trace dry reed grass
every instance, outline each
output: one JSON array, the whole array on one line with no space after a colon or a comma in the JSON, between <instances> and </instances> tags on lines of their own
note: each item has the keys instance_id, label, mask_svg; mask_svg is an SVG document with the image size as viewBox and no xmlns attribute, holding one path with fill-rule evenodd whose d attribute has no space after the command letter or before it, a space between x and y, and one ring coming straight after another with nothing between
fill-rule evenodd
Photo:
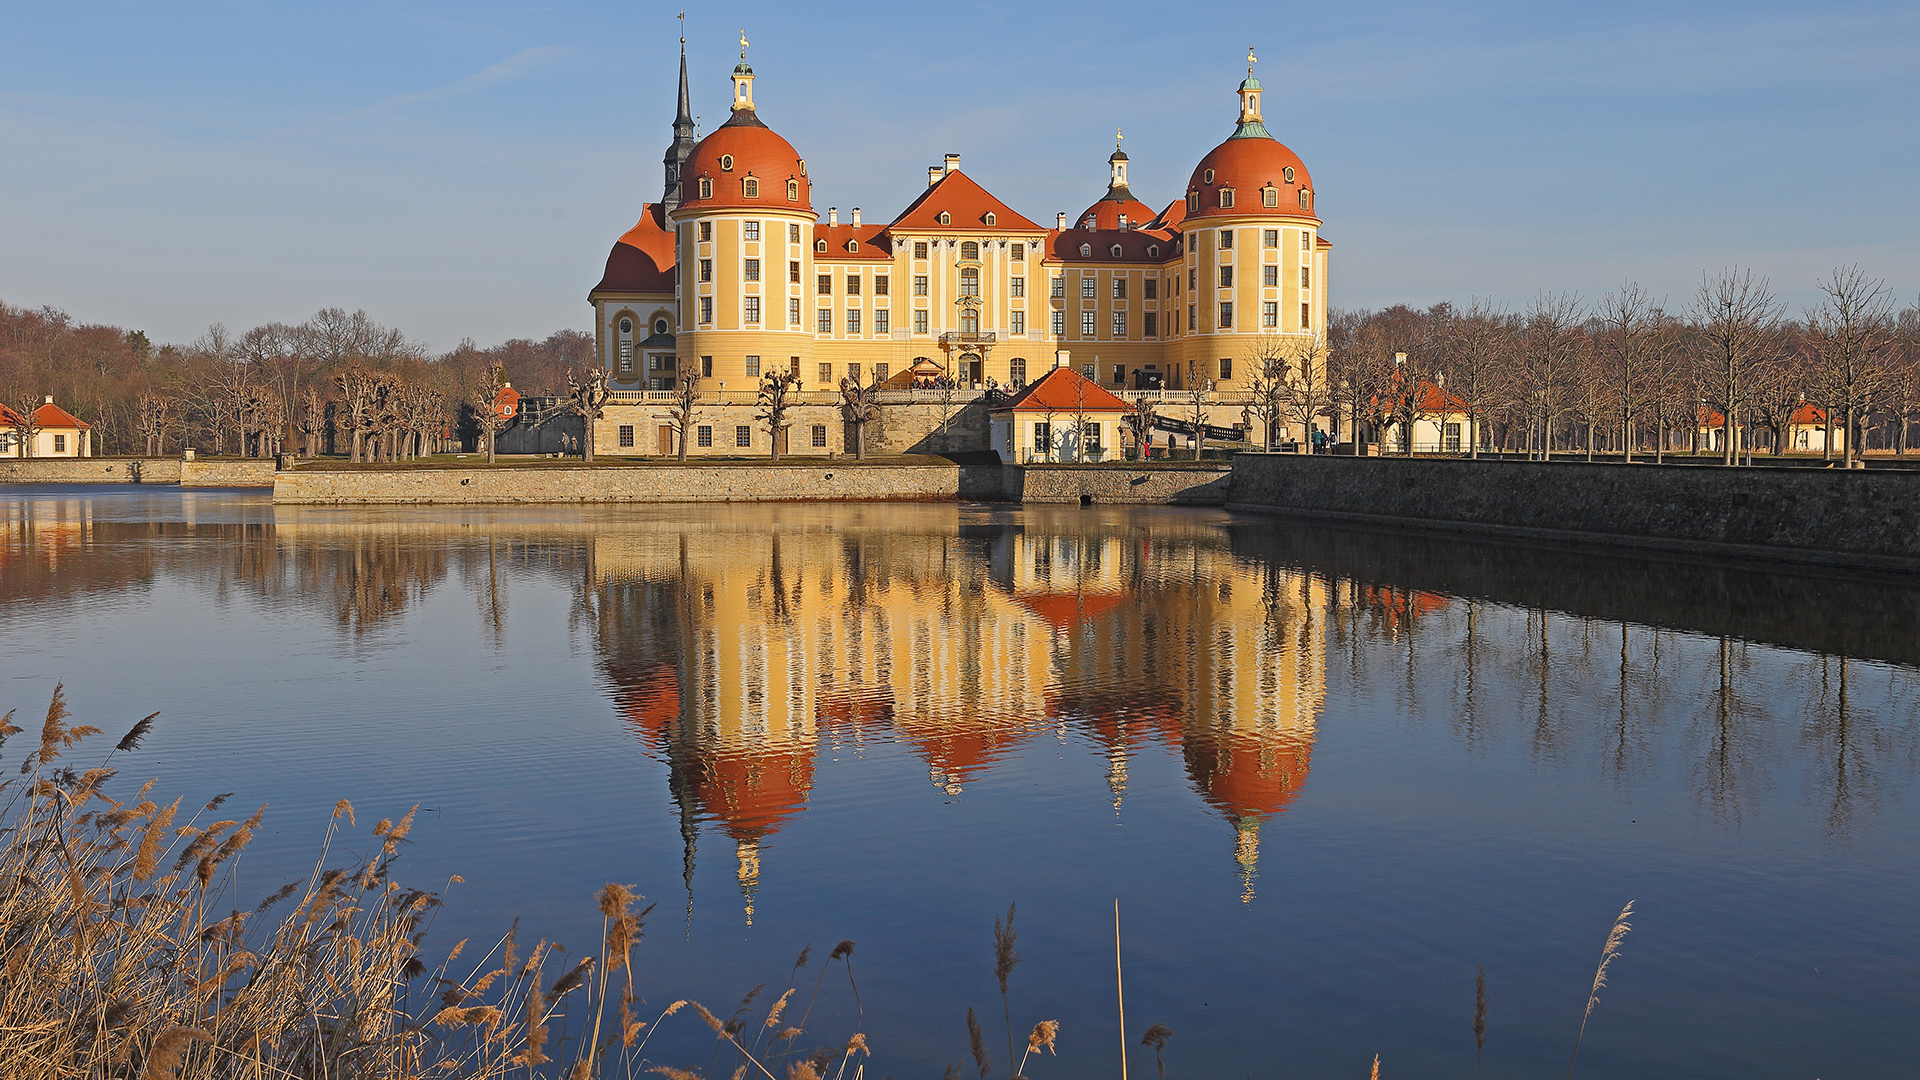
<instances>
[{"instance_id":1,"label":"dry reed grass","mask_svg":"<svg viewBox=\"0 0 1920 1080\"><path fill-rule=\"evenodd\" d=\"M486 1080L511 1074L581 1079L636 1074L650 1065L641 1055L658 1024L685 1007L692 1007L740 1057L735 1075L778 1080L758 1051L737 1039L744 1021L721 1022L697 1002L675 1001L650 1022L639 1019L631 960L648 910L635 913L632 888L609 883L597 897L603 926L598 952L568 963L559 945L542 940L521 958L517 925L484 956L453 973L468 943L462 941L431 971L419 955L440 897L392 882L389 871L412 826L413 813L375 825L361 853L340 855L342 820L356 828L353 807L343 799L333 808L315 868L250 909L234 907L233 860L251 843L266 807L243 819L217 817L224 794L181 819L182 798L162 805L149 784L117 799L108 793L114 755L135 750L156 721L149 715L126 733L99 767L79 771L60 760L99 728L71 723L63 691L55 690L35 748L0 789L0 1065L9 1080ZM868 1050L863 1034L810 1051L803 1064L822 1080L831 1061L846 1066ZM794 1057L801 1030L792 1026L775 1038ZM21 731L10 712L0 719L0 745ZM791 992L771 1009L761 1031L776 1029ZM547 986L543 971L563 964L564 974Z\"/></svg>"}]
</instances>

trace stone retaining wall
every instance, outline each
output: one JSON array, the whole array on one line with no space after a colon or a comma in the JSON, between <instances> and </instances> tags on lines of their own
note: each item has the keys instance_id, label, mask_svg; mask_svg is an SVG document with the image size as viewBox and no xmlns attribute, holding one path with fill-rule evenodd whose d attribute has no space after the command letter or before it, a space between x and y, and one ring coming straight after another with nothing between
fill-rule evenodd
<instances>
[{"instance_id":1,"label":"stone retaining wall","mask_svg":"<svg viewBox=\"0 0 1920 1080\"><path fill-rule=\"evenodd\" d=\"M177 484L187 487L241 487L266 488L274 486L275 462L270 459L221 459L184 461L180 458L89 458L0 459L0 484L129 484Z\"/></svg>"},{"instance_id":2,"label":"stone retaining wall","mask_svg":"<svg viewBox=\"0 0 1920 1080\"><path fill-rule=\"evenodd\" d=\"M1029 466L1003 466L1003 491L1005 500L1026 503L1191 505L1221 506L1227 503L1232 472L1227 466L1189 469L1127 469L1115 467Z\"/></svg>"},{"instance_id":3,"label":"stone retaining wall","mask_svg":"<svg viewBox=\"0 0 1920 1080\"><path fill-rule=\"evenodd\" d=\"M1895 570L1920 569L1920 474L1888 470L1774 470L1555 462L1481 461L1244 454L1235 457L1228 509L1309 516L1385 525L1745 558Z\"/></svg>"},{"instance_id":4,"label":"stone retaining wall","mask_svg":"<svg viewBox=\"0 0 1920 1080\"><path fill-rule=\"evenodd\" d=\"M777 463L740 465L657 465L581 467L475 467L471 469L297 470L278 474L273 501L284 504L390 504L394 503L479 504L538 503L674 503L816 501L947 501L994 498L999 490L998 470L944 465L847 466L837 462Z\"/></svg>"}]
</instances>

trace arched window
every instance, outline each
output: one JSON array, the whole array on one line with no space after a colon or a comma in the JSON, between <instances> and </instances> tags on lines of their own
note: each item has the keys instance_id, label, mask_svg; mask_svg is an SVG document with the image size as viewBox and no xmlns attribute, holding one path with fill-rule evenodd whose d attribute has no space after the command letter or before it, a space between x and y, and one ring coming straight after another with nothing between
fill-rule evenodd
<instances>
[{"instance_id":1,"label":"arched window","mask_svg":"<svg viewBox=\"0 0 1920 1080\"><path fill-rule=\"evenodd\" d=\"M977 242L968 241L961 244L960 253L961 260L979 260L979 246Z\"/></svg>"},{"instance_id":2,"label":"arched window","mask_svg":"<svg viewBox=\"0 0 1920 1080\"><path fill-rule=\"evenodd\" d=\"M1187 196L1187 208L1189 212L1197 212L1199 209L1199 194L1197 190L1195 191L1190 191Z\"/></svg>"},{"instance_id":3,"label":"arched window","mask_svg":"<svg viewBox=\"0 0 1920 1080\"><path fill-rule=\"evenodd\" d=\"M943 210L938 216L938 222L943 225L949 225L951 222L951 214Z\"/></svg>"},{"instance_id":4,"label":"arched window","mask_svg":"<svg viewBox=\"0 0 1920 1080\"><path fill-rule=\"evenodd\" d=\"M720 158L720 166L723 171L731 171L734 166L734 157L730 154L723 154Z\"/></svg>"},{"instance_id":5,"label":"arched window","mask_svg":"<svg viewBox=\"0 0 1920 1080\"><path fill-rule=\"evenodd\" d=\"M1262 188L1262 205L1266 207L1277 207L1278 203L1278 190L1270 184Z\"/></svg>"},{"instance_id":6,"label":"arched window","mask_svg":"<svg viewBox=\"0 0 1920 1080\"><path fill-rule=\"evenodd\" d=\"M712 183L710 179L704 177L699 180L698 189L700 199L712 199Z\"/></svg>"},{"instance_id":7,"label":"arched window","mask_svg":"<svg viewBox=\"0 0 1920 1080\"><path fill-rule=\"evenodd\" d=\"M759 195L759 183L757 179L749 176L742 181L743 197L757 199Z\"/></svg>"},{"instance_id":8,"label":"arched window","mask_svg":"<svg viewBox=\"0 0 1920 1080\"><path fill-rule=\"evenodd\" d=\"M1234 189L1228 187L1224 187L1219 190L1219 205L1223 208L1233 208L1235 201L1235 194Z\"/></svg>"},{"instance_id":9,"label":"arched window","mask_svg":"<svg viewBox=\"0 0 1920 1080\"><path fill-rule=\"evenodd\" d=\"M985 214L984 219L984 223L989 226L994 226L997 222L997 217L995 213L990 211Z\"/></svg>"},{"instance_id":10,"label":"arched window","mask_svg":"<svg viewBox=\"0 0 1920 1080\"><path fill-rule=\"evenodd\" d=\"M1283 177L1286 183L1291 184L1295 181L1295 171L1293 167L1289 166L1283 168Z\"/></svg>"},{"instance_id":11,"label":"arched window","mask_svg":"<svg viewBox=\"0 0 1920 1080\"><path fill-rule=\"evenodd\" d=\"M825 239L820 239L816 241L816 252L823 253L827 251L827 243Z\"/></svg>"},{"instance_id":12,"label":"arched window","mask_svg":"<svg viewBox=\"0 0 1920 1080\"><path fill-rule=\"evenodd\" d=\"M846 243L846 251L850 253L857 253L858 249L858 245L857 241L853 239L849 239Z\"/></svg>"},{"instance_id":13,"label":"arched window","mask_svg":"<svg viewBox=\"0 0 1920 1080\"><path fill-rule=\"evenodd\" d=\"M787 184L787 198L791 201L798 201L799 195L799 185L798 181L794 179L790 179Z\"/></svg>"},{"instance_id":14,"label":"arched window","mask_svg":"<svg viewBox=\"0 0 1920 1080\"><path fill-rule=\"evenodd\" d=\"M1122 246L1118 244L1113 244L1110 250L1111 256L1115 258L1121 258L1123 251Z\"/></svg>"},{"instance_id":15,"label":"arched window","mask_svg":"<svg viewBox=\"0 0 1920 1080\"><path fill-rule=\"evenodd\" d=\"M980 296L979 270L975 267L963 267L960 272L960 296Z\"/></svg>"},{"instance_id":16,"label":"arched window","mask_svg":"<svg viewBox=\"0 0 1920 1080\"><path fill-rule=\"evenodd\" d=\"M1301 189L1299 198L1300 200L1300 205L1302 209L1310 209L1310 192L1306 189Z\"/></svg>"}]
</instances>

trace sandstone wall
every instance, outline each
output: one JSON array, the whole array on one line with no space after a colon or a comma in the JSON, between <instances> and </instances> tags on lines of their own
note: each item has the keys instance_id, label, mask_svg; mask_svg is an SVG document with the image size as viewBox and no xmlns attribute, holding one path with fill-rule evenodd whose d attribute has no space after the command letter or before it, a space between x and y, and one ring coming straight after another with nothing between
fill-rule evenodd
<instances>
[{"instance_id":1,"label":"sandstone wall","mask_svg":"<svg viewBox=\"0 0 1920 1080\"><path fill-rule=\"evenodd\" d=\"M989 420L981 402L956 401L950 411L937 403L886 404L866 429L867 452L871 455L934 454L986 450ZM596 457L660 457L659 428L673 426L667 402L610 405L595 426ZM693 446L688 456L761 456L769 453L768 433L754 415L757 409L745 398L730 404L704 404L695 412L694 425L712 427L712 447ZM852 455L852 434L839 405L800 404L788 412L789 442L783 457L838 458ZM633 427L633 446L620 446L620 427ZM826 429L826 446L813 445L814 427ZM750 444L743 448L737 442L737 428L748 427ZM503 440L500 452L512 452ZM542 443L541 453L553 449ZM579 431L577 418L571 431Z\"/></svg>"},{"instance_id":2,"label":"sandstone wall","mask_svg":"<svg viewBox=\"0 0 1920 1080\"><path fill-rule=\"evenodd\" d=\"M1007 500L1026 503L1155 504L1220 506L1227 503L1232 472L1227 466L1171 469L1125 469L1105 466L1097 467L1030 465L1003 467L1003 494Z\"/></svg>"},{"instance_id":3,"label":"sandstone wall","mask_svg":"<svg viewBox=\"0 0 1920 1080\"><path fill-rule=\"evenodd\" d=\"M1819 564L1902 570L1920 568L1920 474L1894 470L1738 469L1561 462L1483 461L1242 454L1234 459L1229 509L1292 514L1396 526Z\"/></svg>"},{"instance_id":4,"label":"sandstone wall","mask_svg":"<svg viewBox=\"0 0 1920 1080\"><path fill-rule=\"evenodd\" d=\"M998 492L998 469L964 469L956 465L848 467L839 462L683 465L504 467L478 465L470 469L421 468L385 470L291 471L278 474L273 501L289 504L420 503L652 503L778 501L951 501L966 498L991 498ZM963 471L988 475L963 478Z\"/></svg>"},{"instance_id":5,"label":"sandstone wall","mask_svg":"<svg viewBox=\"0 0 1920 1080\"><path fill-rule=\"evenodd\" d=\"M273 487L275 468L273 459L220 459L186 462L179 458L94 458L0 459L0 483L21 484L128 484L179 484L190 487Z\"/></svg>"}]
</instances>

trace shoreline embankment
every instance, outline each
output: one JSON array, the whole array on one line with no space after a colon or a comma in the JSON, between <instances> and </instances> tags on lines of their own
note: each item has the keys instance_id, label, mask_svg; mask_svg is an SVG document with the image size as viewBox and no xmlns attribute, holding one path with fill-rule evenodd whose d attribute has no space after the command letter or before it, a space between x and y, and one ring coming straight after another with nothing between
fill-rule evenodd
<instances>
[{"instance_id":1,"label":"shoreline embankment","mask_svg":"<svg viewBox=\"0 0 1920 1080\"><path fill-rule=\"evenodd\" d=\"M276 462L272 459L224 458L186 460L180 457L80 457L58 458L0 459L0 484L145 484L216 488L272 488L275 482Z\"/></svg>"}]
</instances>

